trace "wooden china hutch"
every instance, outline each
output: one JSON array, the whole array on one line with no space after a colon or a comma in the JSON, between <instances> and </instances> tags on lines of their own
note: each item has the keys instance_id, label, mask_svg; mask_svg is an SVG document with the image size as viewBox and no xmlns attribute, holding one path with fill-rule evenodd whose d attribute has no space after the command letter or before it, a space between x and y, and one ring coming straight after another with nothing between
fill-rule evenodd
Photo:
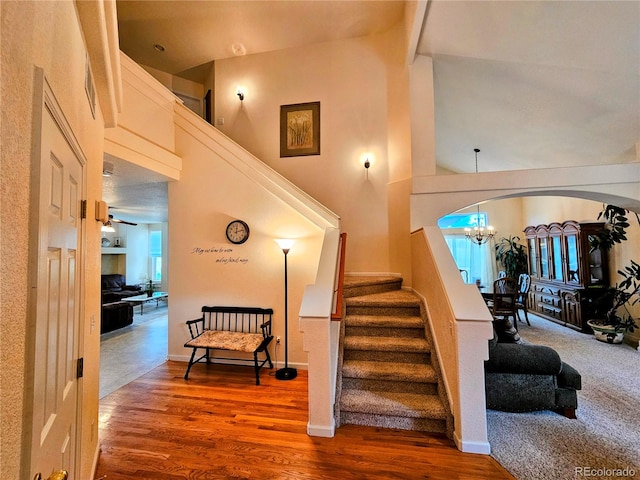
<instances>
[{"instance_id":1,"label":"wooden china hutch","mask_svg":"<svg viewBox=\"0 0 640 480\"><path fill-rule=\"evenodd\" d=\"M609 276L607 251L597 250L590 252L589 237L602 229L604 224L599 222L581 223L574 221L566 221L562 223L556 222L544 225L532 226L525 228L531 284L528 309L541 316L566 326L585 332L591 331L586 322L594 317L595 311L594 301L609 284Z\"/></svg>"}]
</instances>

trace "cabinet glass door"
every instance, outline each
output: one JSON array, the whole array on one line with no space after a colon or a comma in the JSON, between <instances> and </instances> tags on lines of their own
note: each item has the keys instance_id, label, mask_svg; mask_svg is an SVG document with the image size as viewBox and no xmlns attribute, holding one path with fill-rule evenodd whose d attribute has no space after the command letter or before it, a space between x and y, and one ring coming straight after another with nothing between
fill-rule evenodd
<instances>
[{"instance_id":1,"label":"cabinet glass door","mask_svg":"<svg viewBox=\"0 0 640 480\"><path fill-rule=\"evenodd\" d=\"M579 278L579 262L578 257L577 236L574 234L565 235L566 249L566 253L567 283L574 283L578 284L580 282Z\"/></svg>"},{"instance_id":2,"label":"cabinet glass door","mask_svg":"<svg viewBox=\"0 0 640 480\"><path fill-rule=\"evenodd\" d=\"M531 276L536 277L538 276L538 262L536 246L535 239L533 238L528 238L528 252L529 256L530 274Z\"/></svg>"},{"instance_id":3,"label":"cabinet glass door","mask_svg":"<svg viewBox=\"0 0 640 480\"><path fill-rule=\"evenodd\" d=\"M605 285L605 280L606 273L604 270L603 256L605 255L600 248L594 250L589 252L589 285ZM589 240L592 238L589 236Z\"/></svg>"},{"instance_id":4,"label":"cabinet glass door","mask_svg":"<svg viewBox=\"0 0 640 480\"><path fill-rule=\"evenodd\" d=\"M549 262L548 239L546 238L539 238L540 254L540 268L541 266L540 277L543 278L549 278Z\"/></svg>"},{"instance_id":5,"label":"cabinet glass door","mask_svg":"<svg viewBox=\"0 0 640 480\"><path fill-rule=\"evenodd\" d=\"M553 267L552 279L558 281L564 281L563 267L562 256L562 246L561 239L559 236L551 237L551 255Z\"/></svg>"}]
</instances>

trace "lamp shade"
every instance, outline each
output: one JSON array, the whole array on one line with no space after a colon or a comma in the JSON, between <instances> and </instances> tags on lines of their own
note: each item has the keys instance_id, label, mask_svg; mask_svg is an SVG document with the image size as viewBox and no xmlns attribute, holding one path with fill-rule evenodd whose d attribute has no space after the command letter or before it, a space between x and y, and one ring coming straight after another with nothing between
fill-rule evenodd
<instances>
[{"instance_id":1,"label":"lamp shade","mask_svg":"<svg viewBox=\"0 0 640 480\"><path fill-rule=\"evenodd\" d=\"M292 247L295 242L293 239L275 239L275 241L283 251L287 251Z\"/></svg>"}]
</instances>

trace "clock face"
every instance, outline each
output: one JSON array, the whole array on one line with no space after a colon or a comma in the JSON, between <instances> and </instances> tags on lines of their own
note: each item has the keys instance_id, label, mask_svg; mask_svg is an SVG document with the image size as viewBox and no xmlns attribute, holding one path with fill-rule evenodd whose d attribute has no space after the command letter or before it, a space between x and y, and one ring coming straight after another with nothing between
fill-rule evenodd
<instances>
[{"instance_id":1,"label":"clock face","mask_svg":"<svg viewBox=\"0 0 640 480\"><path fill-rule=\"evenodd\" d=\"M241 244L247 241L249 234L249 226L244 222L240 220L234 220L228 224L226 231L226 235L228 239L231 243L237 244Z\"/></svg>"}]
</instances>

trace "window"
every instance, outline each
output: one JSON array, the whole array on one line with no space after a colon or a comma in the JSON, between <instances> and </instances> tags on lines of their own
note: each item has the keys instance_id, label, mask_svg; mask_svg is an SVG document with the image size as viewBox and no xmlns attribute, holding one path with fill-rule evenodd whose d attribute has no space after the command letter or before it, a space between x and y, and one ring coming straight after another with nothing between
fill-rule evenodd
<instances>
[{"instance_id":1,"label":"window","mask_svg":"<svg viewBox=\"0 0 640 480\"><path fill-rule=\"evenodd\" d=\"M162 281L162 232L158 230L156 231L151 231L149 235L149 250L151 265L151 281L158 282Z\"/></svg>"},{"instance_id":2,"label":"window","mask_svg":"<svg viewBox=\"0 0 640 480\"><path fill-rule=\"evenodd\" d=\"M448 246L465 282L474 284L478 279L482 285L489 285L495 277L495 261L493 255L493 243L489 242L482 245L478 245L468 240L463 231L464 228L469 228L488 225L488 218L486 212L472 212L468 213L455 213L441 217L438 221L438 225L442 230Z\"/></svg>"},{"instance_id":3,"label":"window","mask_svg":"<svg viewBox=\"0 0 640 480\"><path fill-rule=\"evenodd\" d=\"M465 281L469 283L473 283L479 280L482 285L489 285L495 277L494 271L494 265L492 253L493 247L491 242L482 245L478 245L468 240L464 234L456 235L445 234L444 236L447 244L458 267L461 272L466 272L466 274L462 274Z\"/></svg>"},{"instance_id":4,"label":"window","mask_svg":"<svg viewBox=\"0 0 640 480\"><path fill-rule=\"evenodd\" d=\"M438 227L442 229L457 229L472 228L476 226L488 226L487 215L485 212L474 212L472 213L455 213L441 217L438 221Z\"/></svg>"}]
</instances>

